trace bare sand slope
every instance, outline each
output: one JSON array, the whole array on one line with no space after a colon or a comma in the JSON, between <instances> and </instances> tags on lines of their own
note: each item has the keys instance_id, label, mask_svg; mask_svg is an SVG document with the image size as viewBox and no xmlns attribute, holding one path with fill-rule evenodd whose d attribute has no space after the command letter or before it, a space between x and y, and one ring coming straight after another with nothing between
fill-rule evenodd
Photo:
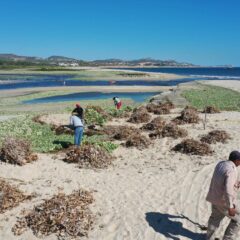
<instances>
[{"instance_id":1,"label":"bare sand slope","mask_svg":"<svg viewBox=\"0 0 240 240\"><path fill-rule=\"evenodd\" d=\"M213 170L217 162L228 157L229 152L240 147L238 135L240 130L240 113L232 112L226 112L209 116L207 130L203 130L202 124L184 126L192 137L199 140L199 136L208 132L213 129L222 129L231 134L232 139L226 144L217 143L212 145L214 152L213 156L190 156L170 151L173 146L181 141L181 139L174 140L170 138L158 139L148 149L141 151L134 149L127 149L121 146L114 152L116 159L113 166L107 169L99 170L78 169L75 164L67 164L61 160L62 155L58 155L56 159L51 155L39 154L39 161L20 167L1 163L0 172L0 177L6 179L19 186L19 188L28 193L37 192L37 197L30 202L24 203L0 216L0 233L1 239L8 240L32 240L37 239L30 230L18 237L12 234L11 229L20 213L25 208L29 209L34 205L60 191L69 193L80 187L89 190L93 190L95 201L91 208L97 216L94 228L89 234L89 239L100 240L133 240L188 239L201 240L205 232L200 229L200 225L205 225L210 213L210 205L205 200ZM226 223L225 221L219 230L218 236L223 233ZM123 124L125 120L117 120L110 124ZM56 240L55 235L43 238L49 240ZM177 114L173 114L163 117L167 119L173 118ZM240 233L237 238L240 238Z\"/></svg>"},{"instance_id":2,"label":"bare sand slope","mask_svg":"<svg viewBox=\"0 0 240 240\"><path fill-rule=\"evenodd\" d=\"M240 81L238 80L208 80L204 81L199 81L206 84L218 86L231 89L239 92L240 90Z\"/></svg>"}]
</instances>

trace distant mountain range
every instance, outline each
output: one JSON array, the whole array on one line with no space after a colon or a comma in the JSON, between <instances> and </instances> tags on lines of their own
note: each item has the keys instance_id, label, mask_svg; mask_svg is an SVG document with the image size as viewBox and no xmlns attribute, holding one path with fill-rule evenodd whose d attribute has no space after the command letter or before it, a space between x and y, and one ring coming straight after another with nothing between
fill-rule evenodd
<instances>
[{"instance_id":1,"label":"distant mountain range","mask_svg":"<svg viewBox=\"0 0 240 240\"><path fill-rule=\"evenodd\" d=\"M146 58L134 60L109 59L101 60L88 61L80 60L63 56L51 56L47 58L34 57L28 56L21 56L13 54L0 54L0 61L13 62L19 63L23 62L36 65L37 64L47 64L51 65L70 66L121 66L142 67L157 66L155 67L162 66L196 66L192 64L184 62L178 62L174 60L158 60L150 58Z\"/></svg>"}]
</instances>

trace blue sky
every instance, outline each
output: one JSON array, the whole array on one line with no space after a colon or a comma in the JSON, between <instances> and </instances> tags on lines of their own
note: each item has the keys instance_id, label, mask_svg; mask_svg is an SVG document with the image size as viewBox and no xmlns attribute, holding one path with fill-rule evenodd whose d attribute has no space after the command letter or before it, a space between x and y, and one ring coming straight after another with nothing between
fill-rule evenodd
<instances>
[{"instance_id":1,"label":"blue sky","mask_svg":"<svg viewBox=\"0 0 240 240\"><path fill-rule=\"evenodd\" d=\"M232 64L240 67L240 16L239 12L240 6L240 0L136 0L8 0L0 0L0 53L12 53L23 55L46 57L52 55L62 55L87 60L113 58L130 59L149 57L160 59L172 59L206 65Z\"/></svg>"}]
</instances>

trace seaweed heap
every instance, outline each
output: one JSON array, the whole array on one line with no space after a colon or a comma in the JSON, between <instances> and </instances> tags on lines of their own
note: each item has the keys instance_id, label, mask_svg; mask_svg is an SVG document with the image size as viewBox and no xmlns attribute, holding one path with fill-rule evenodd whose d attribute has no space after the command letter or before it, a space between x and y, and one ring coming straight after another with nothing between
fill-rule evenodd
<instances>
[{"instance_id":1,"label":"seaweed heap","mask_svg":"<svg viewBox=\"0 0 240 240\"><path fill-rule=\"evenodd\" d=\"M125 140L130 136L136 134L140 134L140 130L134 127L130 126L119 126L116 130L115 134L113 134L112 138L118 140Z\"/></svg>"},{"instance_id":2,"label":"seaweed heap","mask_svg":"<svg viewBox=\"0 0 240 240\"><path fill-rule=\"evenodd\" d=\"M144 125L143 124L143 128L142 126L141 129L151 131L157 130L161 130L164 126L165 125L165 121L163 121L161 117L157 117L155 118L150 122Z\"/></svg>"},{"instance_id":3,"label":"seaweed heap","mask_svg":"<svg viewBox=\"0 0 240 240\"><path fill-rule=\"evenodd\" d=\"M80 148L73 146L66 154L66 156L64 160L65 161L69 163L77 163L80 168L105 168L109 166L112 162L113 158L106 150L96 145L92 144L88 143L90 144L85 144L80 147Z\"/></svg>"},{"instance_id":4,"label":"seaweed heap","mask_svg":"<svg viewBox=\"0 0 240 240\"><path fill-rule=\"evenodd\" d=\"M186 130L184 129L179 128L177 125L173 124L166 124L161 131L158 130L151 134L149 134L150 139L151 138L155 138L160 137L158 138L165 137L171 137L176 139L177 138L182 137L186 137L188 134Z\"/></svg>"},{"instance_id":5,"label":"seaweed heap","mask_svg":"<svg viewBox=\"0 0 240 240\"><path fill-rule=\"evenodd\" d=\"M175 146L172 150L187 154L197 155L201 155L201 156L205 155L209 155L213 152L212 151L209 145L205 143L200 142L192 139L187 139L185 140L184 140L180 143Z\"/></svg>"},{"instance_id":6,"label":"seaweed heap","mask_svg":"<svg viewBox=\"0 0 240 240\"><path fill-rule=\"evenodd\" d=\"M136 133L134 134L132 134L127 140L125 144L126 147L135 147L141 150L141 149L146 148L150 145L151 142L150 141L148 138L140 134Z\"/></svg>"},{"instance_id":7,"label":"seaweed heap","mask_svg":"<svg viewBox=\"0 0 240 240\"><path fill-rule=\"evenodd\" d=\"M32 155L31 147L30 143L27 141L22 139L18 139L13 137L8 137L4 139L1 150L0 151L0 159L3 161L8 163L21 165L21 166L27 163L37 160L37 155L33 154Z\"/></svg>"},{"instance_id":8,"label":"seaweed heap","mask_svg":"<svg viewBox=\"0 0 240 240\"><path fill-rule=\"evenodd\" d=\"M208 106L204 108L203 113L210 113L208 114L220 113L220 110L217 108L213 106Z\"/></svg>"},{"instance_id":9,"label":"seaweed heap","mask_svg":"<svg viewBox=\"0 0 240 240\"><path fill-rule=\"evenodd\" d=\"M201 120L200 119L198 115L198 113L195 108L189 107L188 106L180 113L182 114L171 121L175 123L176 124L182 125L181 124L197 123Z\"/></svg>"},{"instance_id":10,"label":"seaweed heap","mask_svg":"<svg viewBox=\"0 0 240 240\"><path fill-rule=\"evenodd\" d=\"M225 143L227 142L227 140L231 139L229 134L225 131L221 130L216 130L209 132L209 133L201 138L200 141L203 142L210 144L218 142Z\"/></svg>"},{"instance_id":11,"label":"seaweed heap","mask_svg":"<svg viewBox=\"0 0 240 240\"><path fill-rule=\"evenodd\" d=\"M33 196L23 194L22 192L15 187L12 186L5 181L4 180L0 180L0 213L4 213L5 211L13 208L17 206L22 202L26 200L30 200L32 197Z\"/></svg>"},{"instance_id":12,"label":"seaweed heap","mask_svg":"<svg viewBox=\"0 0 240 240\"><path fill-rule=\"evenodd\" d=\"M55 196L49 200L46 200L41 204L35 207L32 211L22 218L17 221L16 225L12 229L15 235L19 235L29 228L33 231L34 235L38 237L48 236L52 234L56 234L61 239L81 237L88 236L88 231L92 228L94 217L89 209L89 205L93 202L93 197L91 193L87 191L79 190L81 191L76 191L69 195L61 193Z\"/></svg>"},{"instance_id":13,"label":"seaweed heap","mask_svg":"<svg viewBox=\"0 0 240 240\"><path fill-rule=\"evenodd\" d=\"M134 110L128 121L128 122L135 123L145 123L149 121L150 121L151 117L149 113L148 112L145 107L142 106L142 107L135 109Z\"/></svg>"},{"instance_id":14,"label":"seaweed heap","mask_svg":"<svg viewBox=\"0 0 240 240\"><path fill-rule=\"evenodd\" d=\"M175 108L174 104L170 102L165 102L167 103L158 103L160 104L149 103L146 107L148 111L149 112L160 115L161 114L169 114L171 109Z\"/></svg>"}]
</instances>

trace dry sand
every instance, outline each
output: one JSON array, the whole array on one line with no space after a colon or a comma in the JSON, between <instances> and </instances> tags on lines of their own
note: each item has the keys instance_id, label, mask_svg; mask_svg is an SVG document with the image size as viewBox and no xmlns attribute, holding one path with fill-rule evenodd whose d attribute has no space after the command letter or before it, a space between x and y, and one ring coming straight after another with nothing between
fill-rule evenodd
<instances>
[{"instance_id":1,"label":"dry sand","mask_svg":"<svg viewBox=\"0 0 240 240\"><path fill-rule=\"evenodd\" d=\"M207 130L203 130L203 124L188 125L182 126L189 131L189 135L197 139L202 135L214 129L226 130L233 138L226 144L217 143L212 145L214 152L213 156L190 156L170 151L173 146L181 141L181 139L174 140L169 138L155 140L149 148L141 151L134 148L128 149L121 146L114 152L116 159L113 166L107 169L99 170L78 169L76 165L63 162L61 153L56 159L52 154L39 154L39 160L23 167L1 164L0 169L0 177L14 184L27 193L37 193L37 197L30 202L24 203L0 216L0 239L9 240L33 240L37 239L29 229L21 236L14 236L11 230L22 210L31 208L45 199L60 191L68 193L81 187L87 190L93 190L95 201L91 208L97 216L94 228L89 234L89 239L98 240L131 240L190 239L199 240L205 232L200 230L199 225L205 225L210 213L210 205L205 200L213 170L218 161L226 159L230 151L240 148L239 140L240 122L240 112L225 112L208 116ZM55 115L45 118L49 123L54 121L65 125L68 120L68 115ZM221 236L226 226L226 220L220 227L217 236ZM125 124L125 120L114 120L111 124ZM177 113L164 116L167 120L174 118ZM52 235L43 240L55 240L56 236ZM236 239L240 238L239 233Z\"/></svg>"},{"instance_id":2,"label":"dry sand","mask_svg":"<svg viewBox=\"0 0 240 240\"><path fill-rule=\"evenodd\" d=\"M240 81L238 80L208 80L204 81L198 81L205 84L206 84L218 86L231 89L239 92L240 90Z\"/></svg>"}]
</instances>

